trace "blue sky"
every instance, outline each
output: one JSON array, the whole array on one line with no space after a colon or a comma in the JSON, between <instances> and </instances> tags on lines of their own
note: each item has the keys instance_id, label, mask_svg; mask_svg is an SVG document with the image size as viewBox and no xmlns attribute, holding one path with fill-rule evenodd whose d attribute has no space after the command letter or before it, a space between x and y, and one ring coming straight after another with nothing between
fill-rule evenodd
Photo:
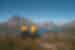
<instances>
[{"instance_id":1,"label":"blue sky","mask_svg":"<svg viewBox=\"0 0 75 50\"><path fill-rule=\"evenodd\" d=\"M73 19L75 19L75 0L0 0L0 21L2 22L8 20L8 16L9 17L13 15L18 15L23 16L29 18L31 17L33 21L37 22L50 21L51 20L57 23L57 22L61 22L59 21L64 20L64 22L67 22Z\"/></svg>"}]
</instances>

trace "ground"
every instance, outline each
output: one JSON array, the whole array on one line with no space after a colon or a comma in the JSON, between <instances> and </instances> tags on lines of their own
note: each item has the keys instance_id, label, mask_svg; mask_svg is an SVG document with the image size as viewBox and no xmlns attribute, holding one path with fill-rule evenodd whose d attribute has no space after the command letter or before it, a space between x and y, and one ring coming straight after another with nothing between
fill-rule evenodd
<instances>
[{"instance_id":1,"label":"ground","mask_svg":"<svg viewBox=\"0 0 75 50\"><path fill-rule=\"evenodd\" d=\"M32 39L28 39L28 40L22 40L21 38L12 39L12 42L11 39L6 39L6 40L0 40L0 50L15 50L16 49L16 50L23 50L23 48L30 48L30 50L47 50L47 48L45 49L45 48L37 48L37 46L39 43L37 43L37 39L33 40ZM75 41L74 40L72 41L72 40L69 40L69 41L58 40L59 41L51 40L48 42L48 45L45 42L43 46L46 47L48 46L56 49L55 50L56 50L57 48L72 48L71 50L75 50L74 48L75 48ZM36 44L36 46L33 45L33 42L35 42L34 44ZM38 42L40 42L38 38ZM11 41L11 43L9 43ZM35 49L32 49L35 48ZM32 48L32 47L34 47ZM32 45L33 45L33 46ZM73 48L72 48L73 47ZM27 50L27 49L26 49ZM60 50L60 49L59 50ZM67 50L67 49L66 50Z\"/></svg>"}]
</instances>

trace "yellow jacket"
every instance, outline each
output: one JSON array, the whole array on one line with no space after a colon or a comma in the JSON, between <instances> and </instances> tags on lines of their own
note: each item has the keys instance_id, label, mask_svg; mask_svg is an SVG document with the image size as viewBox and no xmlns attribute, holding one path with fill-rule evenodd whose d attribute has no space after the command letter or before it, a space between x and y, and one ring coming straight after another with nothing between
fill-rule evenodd
<instances>
[{"instance_id":1,"label":"yellow jacket","mask_svg":"<svg viewBox=\"0 0 75 50\"><path fill-rule=\"evenodd\" d=\"M21 31L23 32L28 30L28 26L24 25L22 26L21 27Z\"/></svg>"},{"instance_id":2,"label":"yellow jacket","mask_svg":"<svg viewBox=\"0 0 75 50\"><path fill-rule=\"evenodd\" d=\"M36 25L32 25L31 28L31 32L34 33L37 31L37 26Z\"/></svg>"},{"instance_id":3,"label":"yellow jacket","mask_svg":"<svg viewBox=\"0 0 75 50\"><path fill-rule=\"evenodd\" d=\"M37 30L38 29L36 25L32 25L31 27L30 25L30 29L31 33L35 33ZM22 25L24 26L20 26L22 27L20 28L22 32L27 31L29 30L27 25Z\"/></svg>"}]
</instances>

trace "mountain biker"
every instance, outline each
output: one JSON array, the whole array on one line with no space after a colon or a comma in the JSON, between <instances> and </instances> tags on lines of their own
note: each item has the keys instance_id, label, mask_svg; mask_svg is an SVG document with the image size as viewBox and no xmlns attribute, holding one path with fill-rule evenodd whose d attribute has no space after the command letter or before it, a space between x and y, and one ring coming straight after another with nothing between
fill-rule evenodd
<instances>
[{"instance_id":1,"label":"mountain biker","mask_svg":"<svg viewBox=\"0 0 75 50\"><path fill-rule=\"evenodd\" d=\"M37 36L38 30L38 28L36 24L33 24L30 29L31 33L32 40L33 39L37 37L39 36Z\"/></svg>"},{"instance_id":2,"label":"mountain biker","mask_svg":"<svg viewBox=\"0 0 75 50\"><path fill-rule=\"evenodd\" d=\"M22 25L21 28L21 33L22 39L24 39L30 36L29 31L29 26L25 25Z\"/></svg>"}]
</instances>

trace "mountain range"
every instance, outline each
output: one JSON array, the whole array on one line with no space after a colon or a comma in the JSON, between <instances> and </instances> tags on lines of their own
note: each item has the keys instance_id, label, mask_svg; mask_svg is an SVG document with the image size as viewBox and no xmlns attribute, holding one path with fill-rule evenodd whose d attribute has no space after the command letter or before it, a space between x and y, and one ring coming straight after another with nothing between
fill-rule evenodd
<instances>
[{"instance_id":1,"label":"mountain range","mask_svg":"<svg viewBox=\"0 0 75 50\"><path fill-rule=\"evenodd\" d=\"M4 29L8 30L6 29L10 30L11 29L15 30L15 27L17 27L21 25L22 23L23 25L23 22L27 24L31 24L31 21L25 18L22 18L18 16L14 16L7 21L9 22L0 23L0 26L1 30ZM58 26L52 22L48 22L47 24L47 22L42 24L41 25L37 24L39 27L46 28L50 30L53 29L58 29L56 28L62 29L71 28L75 28L75 21L73 21L68 23L67 23L62 26Z\"/></svg>"}]
</instances>

